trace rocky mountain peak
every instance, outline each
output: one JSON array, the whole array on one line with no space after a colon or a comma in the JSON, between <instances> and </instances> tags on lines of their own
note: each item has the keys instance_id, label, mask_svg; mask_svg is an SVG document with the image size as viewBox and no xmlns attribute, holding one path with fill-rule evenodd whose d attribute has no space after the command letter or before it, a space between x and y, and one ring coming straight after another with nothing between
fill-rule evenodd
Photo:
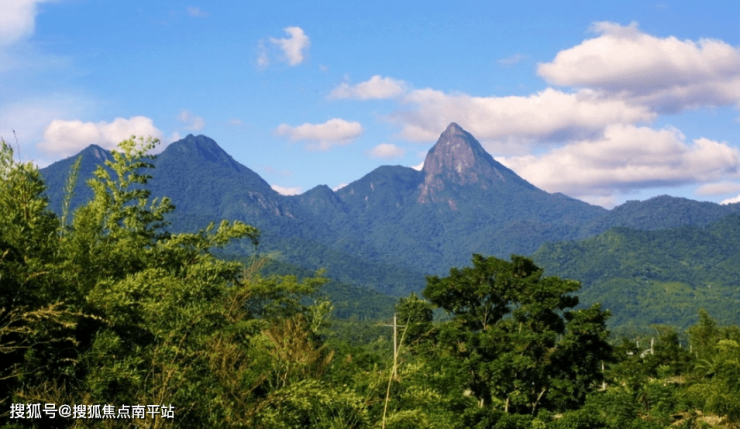
<instances>
[{"instance_id":1,"label":"rocky mountain peak","mask_svg":"<svg viewBox=\"0 0 740 429\"><path fill-rule=\"evenodd\" d=\"M418 201L423 203L434 199L434 195L449 185L476 185L484 189L506 182L525 183L530 186L527 182L520 178L516 174L493 159L473 136L453 121L444 131L437 142L427 154L422 171L425 175Z\"/></svg>"},{"instance_id":2,"label":"rocky mountain peak","mask_svg":"<svg viewBox=\"0 0 740 429\"><path fill-rule=\"evenodd\" d=\"M85 156L89 156L97 162L102 162L113 159L111 153L107 150L95 144L90 144L87 148L83 150L80 154ZM76 156L71 158L76 158Z\"/></svg>"},{"instance_id":3,"label":"rocky mountain peak","mask_svg":"<svg viewBox=\"0 0 740 429\"><path fill-rule=\"evenodd\" d=\"M481 165L487 165L490 157L475 138L453 121L440 136L439 140L428 153L422 170L429 179L442 174L448 180L458 184L473 183L480 181L478 175Z\"/></svg>"}]
</instances>

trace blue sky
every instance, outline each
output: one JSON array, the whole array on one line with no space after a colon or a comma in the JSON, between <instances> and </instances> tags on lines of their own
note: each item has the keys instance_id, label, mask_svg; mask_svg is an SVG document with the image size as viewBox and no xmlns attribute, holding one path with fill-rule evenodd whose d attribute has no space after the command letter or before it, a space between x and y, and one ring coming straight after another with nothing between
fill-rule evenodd
<instances>
[{"instance_id":1,"label":"blue sky","mask_svg":"<svg viewBox=\"0 0 740 429\"><path fill-rule=\"evenodd\" d=\"M418 166L447 124L453 120L472 133L496 159L539 187L608 207L663 194L717 202L740 200L740 3L723 1L503 2L459 1L401 2L397 1L233 2L38 0L4 0L0 23L0 136L15 144L14 129L22 158L43 166L74 154L93 142L107 148L131 134L156 136L166 145L190 133L207 135L282 193L302 192L322 183L334 188L358 179L381 164Z\"/></svg>"}]
</instances>

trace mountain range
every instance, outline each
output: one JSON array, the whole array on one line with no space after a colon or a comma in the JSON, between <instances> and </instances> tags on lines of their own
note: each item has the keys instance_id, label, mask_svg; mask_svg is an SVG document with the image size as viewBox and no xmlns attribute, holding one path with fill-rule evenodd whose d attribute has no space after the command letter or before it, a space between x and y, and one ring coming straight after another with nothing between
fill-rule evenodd
<instances>
[{"instance_id":1,"label":"mountain range","mask_svg":"<svg viewBox=\"0 0 740 429\"><path fill-rule=\"evenodd\" d=\"M446 274L450 267L467 265L473 252L508 258L510 254L539 255L550 272L556 273L563 264L554 264L545 256L548 243L582 240L597 236L617 227L630 228L644 232L687 226L701 229L729 215L740 214L740 204L722 205L664 196L641 202L631 201L609 210L557 193L548 193L534 186L494 159L471 134L452 122L428 153L421 171L401 166L382 166L335 192L323 184L297 196L280 195L256 173L236 161L208 137L191 135L171 144L155 159L150 186L154 196L168 196L178 208L170 218L173 230L196 230L221 219L240 220L258 227L263 232L259 252L268 252L282 262L310 270L325 268L328 276L343 282L393 296L401 296L424 288L426 274ZM65 180L76 156L55 163L41 170L47 182L51 208L60 211ZM112 157L108 151L94 145L81 152L80 184L90 176L98 164ZM72 203L73 207L83 203L92 195L86 186L78 185ZM255 250L247 244L237 244L227 250L234 255L250 254Z\"/></svg>"}]
</instances>

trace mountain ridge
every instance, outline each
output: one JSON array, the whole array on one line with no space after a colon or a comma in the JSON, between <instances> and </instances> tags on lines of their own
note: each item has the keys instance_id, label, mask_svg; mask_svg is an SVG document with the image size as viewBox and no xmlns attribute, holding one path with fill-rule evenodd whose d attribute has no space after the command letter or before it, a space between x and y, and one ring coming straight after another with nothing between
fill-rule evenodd
<instances>
[{"instance_id":1,"label":"mountain ridge","mask_svg":"<svg viewBox=\"0 0 740 429\"><path fill-rule=\"evenodd\" d=\"M582 303L600 302L604 308L612 311L611 325L645 327L654 324L665 324L685 328L695 323L700 309L712 309L711 314L722 323L739 323L740 317L736 310L740 300L740 214L731 214L705 225L689 225L657 230L641 230L620 226L583 240L545 244L533 254L534 261L549 274L581 281L582 285L579 295Z\"/></svg>"},{"instance_id":2,"label":"mountain ridge","mask_svg":"<svg viewBox=\"0 0 740 429\"><path fill-rule=\"evenodd\" d=\"M203 135L190 135L168 146L155 160L150 187L154 197L169 196L178 209L171 218L173 230L196 230L221 219L242 220L262 230L260 252L279 252L285 261L309 269L333 266L329 275L347 283L362 285L396 295L420 290L424 285L424 274L443 274L452 266L467 265L471 253L484 253L506 258L512 253L531 254L545 243L593 236L612 226L662 227L666 220L631 216L651 201L611 211L559 194L550 194L532 185L493 159L467 131L452 122L429 152L422 171L400 166L381 166L335 192L323 184L295 196L280 195L254 171L236 161L213 140ZM71 157L41 170L49 185L48 194L54 209L58 211ZM83 183L97 163L110 154L98 146L82 150L83 162L80 177ZM686 222L699 222L702 215L710 221L737 208L708 207L697 219L691 218L689 208ZM688 212L677 208L695 204L670 197L657 205L674 204L673 211ZM239 254L254 252L246 245L236 245L226 250ZM341 260L366 263L364 269L342 264ZM84 188L73 202L74 206L83 203Z\"/></svg>"}]
</instances>

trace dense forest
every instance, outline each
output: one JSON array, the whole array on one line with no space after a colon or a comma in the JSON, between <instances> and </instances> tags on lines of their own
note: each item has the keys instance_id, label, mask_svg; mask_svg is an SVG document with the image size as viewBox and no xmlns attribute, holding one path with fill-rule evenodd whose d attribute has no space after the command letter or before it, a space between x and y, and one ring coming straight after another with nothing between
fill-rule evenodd
<instances>
[{"instance_id":1,"label":"dense forest","mask_svg":"<svg viewBox=\"0 0 740 429\"><path fill-rule=\"evenodd\" d=\"M688 225L660 230L650 231L621 227L613 228L597 236L574 242L547 243L533 254L533 259L549 274L578 280L584 284L579 296L585 303L599 302L614 313L608 325L613 328L645 329L653 324L666 324L684 329L696 323L699 310L708 309L714 318L724 324L736 324L740 322L740 314L737 310L740 298L740 215L731 214L704 226Z\"/></svg>"},{"instance_id":2,"label":"dense forest","mask_svg":"<svg viewBox=\"0 0 740 429\"><path fill-rule=\"evenodd\" d=\"M335 304L326 298L326 288L333 288L333 297L353 292L348 286L330 282L319 273L309 276L286 275L266 256L234 261L218 257L218 250L236 241L258 244L261 232L246 223L221 221L196 232L169 232L166 221L175 208L167 198L151 199L147 186L152 157L146 154L157 142L133 139L125 141L88 183L93 197L78 209L70 210L77 170L71 170L61 216L48 210L42 177L32 164L14 161L12 149L2 141L0 166L0 425L5 428L42 427L457 428L687 428L740 426L740 327L719 325L708 312L699 312L699 322L685 330L656 325L650 335L615 337L606 329L610 314L598 305L578 306L579 282L546 275L530 258L515 256L508 260L473 254L470 267L451 268L446 276L430 276L421 297L413 294L396 301L394 320L369 320L361 315L379 314L371 308L353 309L349 297ZM385 305L379 297L368 295L378 307Z\"/></svg>"}]
</instances>

